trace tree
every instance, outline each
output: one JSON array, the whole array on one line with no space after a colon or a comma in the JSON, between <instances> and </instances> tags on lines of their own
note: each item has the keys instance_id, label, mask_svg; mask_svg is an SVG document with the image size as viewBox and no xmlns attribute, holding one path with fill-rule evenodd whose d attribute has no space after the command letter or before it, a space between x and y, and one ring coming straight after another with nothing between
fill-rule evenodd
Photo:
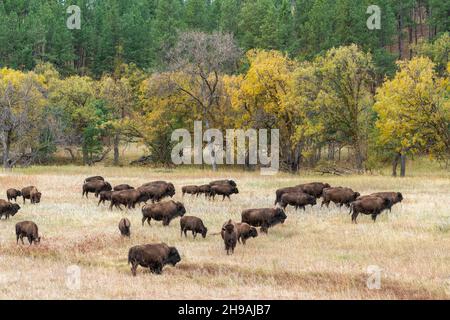
<instances>
[{"instance_id":1,"label":"tree","mask_svg":"<svg viewBox=\"0 0 450 320\"><path fill-rule=\"evenodd\" d=\"M378 115L376 125L379 130L378 142L387 148L393 150L396 154L393 164L393 175L396 175L396 169L399 159L401 160L401 176L405 176L406 155L421 152L425 152L441 160L448 160L450 148L450 105L448 97L449 87L449 79L439 78L434 69L435 65L426 57L416 57L410 61L398 62L400 69L392 80L388 80L377 91L374 108Z\"/></svg>"},{"instance_id":2,"label":"tree","mask_svg":"<svg viewBox=\"0 0 450 320\"><path fill-rule=\"evenodd\" d=\"M450 42L450 33L446 32L437 37L434 41L430 42L423 40L418 43L413 49L416 55L421 56L425 56L432 60L435 63L437 72L440 76L444 76L447 72L447 66L449 62Z\"/></svg>"},{"instance_id":3,"label":"tree","mask_svg":"<svg viewBox=\"0 0 450 320\"><path fill-rule=\"evenodd\" d=\"M3 154L3 168L11 168L20 158L20 156L15 159L11 159L10 154L12 144L15 143L20 150L23 155L26 149L33 146L32 143L36 142L38 135L38 127L42 108L45 102L44 97L45 88L41 78L31 71L25 73L6 68L0 69L0 131Z\"/></svg>"}]
</instances>

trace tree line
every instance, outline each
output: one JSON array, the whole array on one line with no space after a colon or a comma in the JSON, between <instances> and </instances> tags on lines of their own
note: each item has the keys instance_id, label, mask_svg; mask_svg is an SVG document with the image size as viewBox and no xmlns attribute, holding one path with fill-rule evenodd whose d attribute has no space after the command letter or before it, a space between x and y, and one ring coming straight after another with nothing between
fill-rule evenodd
<instances>
[{"instance_id":1,"label":"tree line","mask_svg":"<svg viewBox=\"0 0 450 320\"><path fill-rule=\"evenodd\" d=\"M0 3L0 38L5 45L0 47L0 129L3 166L7 168L22 163L49 163L58 148L65 149L75 162L79 149L86 166L101 161L112 151L115 165L120 163L119 144L126 142L138 142L147 146L150 163L170 164L171 134L177 128L193 128L193 121L202 120L206 128L279 128L281 168L295 172L306 166L316 166L325 149L327 161L334 162L343 148L350 150L354 166L361 172L391 161L395 176L399 163L404 176L406 155L427 154L443 162L448 162L450 149L448 57L450 38L448 32L448 3L435 1L379 1L383 13L381 30L368 31L366 26L368 2L314 0L310 1L235 0L195 1L75 1L82 9L81 30L66 29L66 1L34 1L14 0Z\"/></svg>"}]
</instances>

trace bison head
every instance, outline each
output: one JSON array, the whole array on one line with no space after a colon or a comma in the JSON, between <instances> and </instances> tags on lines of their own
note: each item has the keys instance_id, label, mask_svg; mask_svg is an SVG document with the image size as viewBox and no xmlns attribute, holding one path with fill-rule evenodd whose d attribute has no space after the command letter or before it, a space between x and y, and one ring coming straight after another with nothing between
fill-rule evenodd
<instances>
[{"instance_id":1,"label":"bison head","mask_svg":"<svg viewBox=\"0 0 450 320\"><path fill-rule=\"evenodd\" d=\"M35 203L40 203L42 194L43 193L39 192L37 193L36 194L35 199Z\"/></svg>"},{"instance_id":2,"label":"bison head","mask_svg":"<svg viewBox=\"0 0 450 320\"><path fill-rule=\"evenodd\" d=\"M103 188L102 187L102 191L111 191L112 189L112 187L110 183L109 182L105 182L105 184Z\"/></svg>"},{"instance_id":3,"label":"bison head","mask_svg":"<svg viewBox=\"0 0 450 320\"><path fill-rule=\"evenodd\" d=\"M35 244L39 244L41 239L40 235L38 238L37 236L37 238L33 240Z\"/></svg>"},{"instance_id":4,"label":"bison head","mask_svg":"<svg viewBox=\"0 0 450 320\"><path fill-rule=\"evenodd\" d=\"M175 247L169 247L169 254L167 259L167 263L168 263L174 266L179 262L181 261L181 258L178 251Z\"/></svg>"},{"instance_id":5,"label":"bison head","mask_svg":"<svg viewBox=\"0 0 450 320\"><path fill-rule=\"evenodd\" d=\"M258 236L258 233L256 228L255 227L251 227L249 232L249 236L253 237L253 238Z\"/></svg>"},{"instance_id":6,"label":"bison head","mask_svg":"<svg viewBox=\"0 0 450 320\"><path fill-rule=\"evenodd\" d=\"M233 187L232 192L233 193L238 194L239 192L237 187Z\"/></svg>"},{"instance_id":7,"label":"bison head","mask_svg":"<svg viewBox=\"0 0 450 320\"><path fill-rule=\"evenodd\" d=\"M207 229L208 228L204 227L201 233L203 238L206 238L207 233Z\"/></svg>"},{"instance_id":8,"label":"bison head","mask_svg":"<svg viewBox=\"0 0 450 320\"><path fill-rule=\"evenodd\" d=\"M20 209L20 206L17 204L12 204L11 207L10 213L13 217Z\"/></svg>"},{"instance_id":9,"label":"bison head","mask_svg":"<svg viewBox=\"0 0 450 320\"><path fill-rule=\"evenodd\" d=\"M17 196L21 197L22 196L22 192L18 190L16 190L16 192Z\"/></svg>"},{"instance_id":10,"label":"bison head","mask_svg":"<svg viewBox=\"0 0 450 320\"><path fill-rule=\"evenodd\" d=\"M181 216L185 216L184 215L186 212L186 210L184 206L181 202L176 202L177 209L177 213Z\"/></svg>"},{"instance_id":11,"label":"bison head","mask_svg":"<svg viewBox=\"0 0 450 320\"><path fill-rule=\"evenodd\" d=\"M237 185L236 182L232 180L228 180L229 184L234 187L238 186Z\"/></svg>"},{"instance_id":12,"label":"bison head","mask_svg":"<svg viewBox=\"0 0 450 320\"><path fill-rule=\"evenodd\" d=\"M324 183L324 190L326 188L330 188L331 187L330 184L326 183Z\"/></svg>"},{"instance_id":13,"label":"bison head","mask_svg":"<svg viewBox=\"0 0 450 320\"><path fill-rule=\"evenodd\" d=\"M360 198L360 193L358 192L354 192L353 196L353 200L356 200L359 196Z\"/></svg>"},{"instance_id":14,"label":"bison head","mask_svg":"<svg viewBox=\"0 0 450 320\"><path fill-rule=\"evenodd\" d=\"M397 202L401 202L403 199L402 193L398 192L397 195Z\"/></svg>"},{"instance_id":15,"label":"bison head","mask_svg":"<svg viewBox=\"0 0 450 320\"><path fill-rule=\"evenodd\" d=\"M284 223L285 219L286 221L287 216L282 208L276 208L275 211L275 213L273 217L273 223L277 223L279 222Z\"/></svg>"},{"instance_id":16,"label":"bison head","mask_svg":"<svg viewBox=\"0 0 450 320\"><path fill-rule=\"evenodd\" d=\"M167 186L167 194L171 197L173 197L175 194L175 188L173 184L171 183L170 182Z\"/></svg>"}]
</instances>

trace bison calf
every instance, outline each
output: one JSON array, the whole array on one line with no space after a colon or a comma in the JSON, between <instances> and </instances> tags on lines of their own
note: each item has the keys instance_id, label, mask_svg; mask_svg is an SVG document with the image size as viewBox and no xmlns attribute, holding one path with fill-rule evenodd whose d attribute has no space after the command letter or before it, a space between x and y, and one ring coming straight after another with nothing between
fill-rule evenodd
<instances>
[{"instance_id":1,"label":"bison calf","mask_svg":"<svg viewBox=\"0 0 450 320\"><path fill-rule=\"evenodd\" d=\"M214 200L216 195L222 195L223 197L222 202L225 198L226 197L231 200L230 197L231 194L237 194L239 193L238 188L230 185L224 184L222 185L215 185L211 186L210 194L211 194L213 200Z\"/></svg>"},{"instance_id":2,"label":"bison calf","mask_svg":"<svg viewBox=\"0 0 450 320\"><path fill-rule=\"evenodd\" d=\"M189 194L194 195L198 195L199 189L199 187L195 185L190 185L186 186L183 186L182 189L182 195L183 197L186 193Z\"/></svg>"},{"instance_id":3,"label":"bison calf","mask_svg":"<svg viewBox=\"0 0 450 320\"><path fill-rule=\"evenodd\" d=\"M33 242L36 244L40 243L40 239L41 239L38 234L38 229L37 225L33 222L29 221L24 221L16 224L15 229L16 227L16 242L18 245L19 237L23 245L24 244L23 237L25 237L28 239L30 246Z\"/></svg>"},{"instance_id":4,"label":"bison calf","mask_svg":"<svg viewBox=\"0 0 450 320\"><path fill-rule=\"evenodd\" d=\"M39 192L35 186L30 186L22 189L21 191L23 199L23 203L25 204L25 200L30 198L30 202L33 204L40 203L41 198L42 194Z\"/></svg>"},{"instance_id":5,"label":"bison calf","mask_svg":"<svg viewBox=\"0 0 450 320\"><path fill-rule=\"evenodd\" d=\"M253 227L246 223L240 222L242 223L236 223L238 236L238 242L243 244L245 245L246 244L246 240L253 237L253 238L258 236L258 233L255 227Z\"/></svg>"},{"instance_id":6,"label":"bison calf","mask_svg":"<svg viewBox=\"0 0 450 320\"><path fill-rule=\"evenodd\" d=\"M92 180L94 181L89 181L83 184L82 191L82 196L86 196L87 199L88 197L89 192L90 193L94 193L97 198L99 194L102 191L111 191L112 189L111 185L107 182L102 180Z\"/></svg>"},{"instance_id":7,"label":"bison calf","mask_svg":"<svg viewBox=\"0 0 450 320\"><path fill-rule=\"evenodd\" d=\"M321 204L321 208L325 204L328 209L330 201L341 207L344 205L349 208L351 202L355 201L360 195L360 192L355 192L349 188L336 187L334 188L328 188L324 189L323 194L323 200Z\"/></svg>"},{"instance_id":8,"label":"bison calf","mask_svg":"<svg viewBox=\"0 0 450 320\"><path fill-rule=\"evenodd\" d=\"M359 213L362 213L367 215L371 215L373 221L375 222L377 217L383 210L388 209L391 203L389 199L384 199L380 197L372 196L366 196L362 199L352 202L350 208L350 212L352 215L352 222L357 223L356 219Z\"/></svg>"},{"instance_id":9,"label":"bison calf","mask_svg":"<svg viewBox=\"0 0 450 320\"><path fill-rule=\"evenodd\" d=\"M152 273L161 274L163 266L169 264L174 266L181 261L181 258L178 251L175 247L170 247L164 243L157 244L150 244L133 246L133 247L129 249L128 258L128 264L131 264L131 271L134 277L136 274L136 270L139 265L146 268L149 268Z\"/></svg>"},{"instance_id":10,"label":"bison calf","mask_svg":"<svg viewBox=\"0 0 450 320\"><path fill-rule=\"evenodd\" d=\"M131 224L129 220L130 219L124 218L123 217L120 221L118 226L120 231L121 235L124 236L130 237L130 230Z\"/></svg>"},{"instance_id":11,"label":"bison calf","mask_svg":"<svg viewBox=\"0 0 450 320\"><path fill-rule=\"evenodd\" d=\"M225 250L227 251L227 255L235 253L234 252L234 250L236 246L238 238L238 232L236 224L230 219L229 221L225 223L222 227L221 234L223 241L224 239Z\"/></svg>"},{"instance_id":12,"label":"bison calf","mask_svg":"<svg viewBox=\"0 0 450 320\"><path fill-rule=\"evenodd\" d=\"M248 209L243 211L241 215L242 219L242 222L248 223L250 225L256 227L261 227L261 232L267 233L269 228L274 226L279 223L283 223L287 217L283 209L281 208L262 208L260 209Z\"/></svg>"},{"instance_id":13,"label":"bison calf","mask_svg":"<svg viewBox=\"0 0 450 320\"><path fill-rule=\"evenodd\" d=\"M192 234L195 239L198 232L201 234L203 238L205 238L207 233L207 229L204 225L203 221L199 218L194 216L183 216L180 220L181 237L182 236L184 232L185 237L187 237L187 231L192 231Z\"/></svg>"},{"instance_id":14,"label":"bison calf","mask_svg":"<svg viewBox=\"0 0 450 320\"><path fill-rule=\"evenodd\" d=\"M12 189L8 189L6 193L7 193L7 200L10 201L13 199L17 202L17 197L21 197L22 195L21 191L16 189L10 188Z\"/></svg>"},{"instance_id":15,"label":"bison calf","mask_svg":"<svg viewBox=\"0 0 450 320\"><path fill-rule=\"evenodd\" d=\"M186 212L186 210L183 204L178 202L171 200L170 201L151 204L145 205L142 209L143 218L142 219L142 226L145 222L147 220L148 225L152 225L150 223L151 219L158 221L163 221L163 226L168 226L172 220L178 216L183 217Z\"/></svg>"},{"instance_id":16,"label":"bison calf","mask_svg":"<svg viewBox=\"0 0 450 320\"><path fill-rule=\"evenodd\" d=\"M305 207L306 205L310 205L312 206L316 205L316 197L306 193L300 192L297 192L293 193L286 193L282 195L280 203L280 206L284 209L289 205L294 206L297 211L298 208L302 208L305 212Z\"/></svg>"}]
</instances>

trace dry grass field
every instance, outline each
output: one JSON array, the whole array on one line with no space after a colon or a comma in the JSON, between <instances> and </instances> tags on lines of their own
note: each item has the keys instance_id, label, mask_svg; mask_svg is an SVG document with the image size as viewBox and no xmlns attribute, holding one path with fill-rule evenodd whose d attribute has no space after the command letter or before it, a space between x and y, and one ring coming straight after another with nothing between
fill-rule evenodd
<instances>
[{"instance_id":1,"label":"dry grass field","mask_svg":"<svg viewBox=\"0 0 450 320\"><path fill-rule=\"evenodd\" d=\"M0 220L0 299L323 299L448 299L450 295L450 173L442 169L431 172L417 170L411 177L396 178L380 175L351 176L347 177L281 174L276 176L260 176L259 172L225 171L214 173L207 170L166 170L162 169L64 166L60 167L34 167L0 174L0 198L6 199L6 188L34 185L43 192L42 203L35 205L18 203L23 207L18 214L7 221ZM322 181L335 185L349 186L363 194L379 191L401 191L406 199L392 209L392 213L383 213L374 224L368 216L359 216L357 225L352 224L347 208L340 210L331 204L329 209L318 206L297 212L291 207L287 209L288 218L284 224L270 229L268 235L261 235L248 241L246 246L238 245L233 256L227 256L220 236L208 235L206 239L180 236L179 219L173 220L169 227L163 227L161 223L153 221L151 226L142 226L140 209L129 211L108 210L106 206L98 206L93 194L88 200L81 198L81 186L85 176L103 174L112 184L127 183L137 186L145 182L162 179L172 181L177 189L174 199L184 201L188 214L202 218L211 233L219 231L223 222L230 218L240 221L240 213L244 208L272 207L276 188L307 182ZM162 275L154 275L139 267L137 277L132 277L127 261L128 248L133 245L163 241L178 248L183 260L175 267L165 266ZM180 186L187 184L201 184L217 178L232 178L237 182L240 193L222 202L219 197L213 202L189 196L181 197ZM32 220L38 224L42 238L40 245L16 245L14 225L21 220ZM381 268L380 289L369 289L366 283L369 277L367 269L371 264ZM132 236L129 240L121 238L117 226L120 218L125 216L130 219ZM71 282L73 275L68 267L73 265L80 267L79 288Z\"/></svg>"}]
</instances>

